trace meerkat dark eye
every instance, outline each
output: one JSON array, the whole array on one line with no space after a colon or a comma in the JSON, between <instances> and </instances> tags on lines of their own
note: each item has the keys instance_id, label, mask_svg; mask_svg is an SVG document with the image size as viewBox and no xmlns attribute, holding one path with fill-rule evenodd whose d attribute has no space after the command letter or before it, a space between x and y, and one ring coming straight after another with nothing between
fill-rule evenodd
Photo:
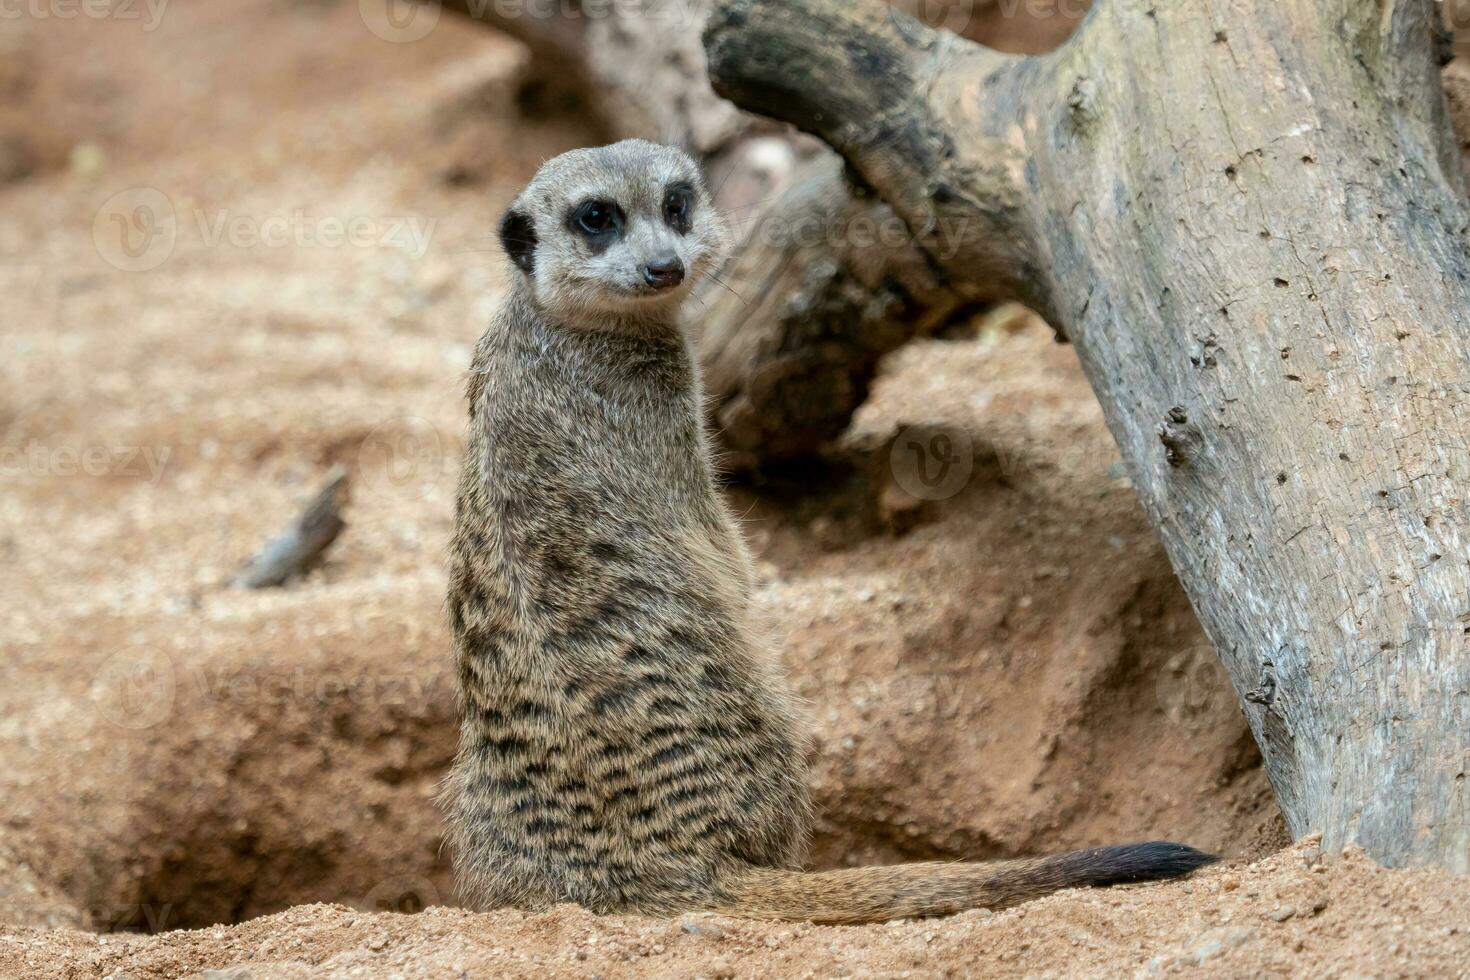
<instances>
[{"instance_id":1,"label":"meerkat dark eye","mask_svg":"<svg viewBox=\"0 0 1470 980\"><path fill-rule=\"evenodd\" d=\"M580 204L572 213L570 222L573 228L594 241L617 233L623 225L621 210L612 202L600 200L592 200Z\"/></svg>"},{"instance_id":2,"label":"meerkat dark eye","mask_svg":"<svg viewBox=\"0 0 1470 980\"><path fill-rule=\"evenodd\" d=\"M679 183L669 187L666 192L664 203L664 215L667 224L680 234L687 234L692 227L691 216L694 194L693 187L686 183Z\"/></svg>"}]
</instances>

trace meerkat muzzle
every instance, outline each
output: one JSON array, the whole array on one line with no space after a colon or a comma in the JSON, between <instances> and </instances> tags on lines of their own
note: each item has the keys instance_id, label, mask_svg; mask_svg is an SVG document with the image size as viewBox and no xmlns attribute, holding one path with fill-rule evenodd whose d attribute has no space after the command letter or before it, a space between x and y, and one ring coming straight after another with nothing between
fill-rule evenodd
<instances>
[{"instance_id":1,"label":"meerkat muzzle","mask_svg":"<svg viewBox=\"0 0 1470 980\"><path fill-rule=\"evenodd\" d=\"M648 284L658 289L671 288L680 284L685 279L685 269L682 261L676 256L671 255L652 260L643 267L643 277Z\"/></svg>"}]
</instances>

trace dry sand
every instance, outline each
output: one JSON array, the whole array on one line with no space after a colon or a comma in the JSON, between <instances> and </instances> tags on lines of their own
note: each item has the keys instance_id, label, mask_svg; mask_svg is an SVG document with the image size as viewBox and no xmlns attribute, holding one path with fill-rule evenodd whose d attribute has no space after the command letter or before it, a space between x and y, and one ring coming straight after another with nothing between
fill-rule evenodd
<instances>
[{"instance_id":1,"label":"dry sand","mask_svg":"<svg viewBox=\"0 0 1470 980\"><path fill-rule=\"evenodd\" d=\"M528 975L1088 975L1188 971L1225 975L1465 975L1470 961L1470 883L1438 873L1384 871L1357 855L1327 864L1287 841L1242 716L1135 500L1074 357L1023 316L997 315L966 336L917 343L897 353L827 465L731 489L761 560L762 602L817 727L815 864L1006 857L1122 840L1169 836L1223 852L1228 863L1182 883L1055 896L1009 912L848 930L718 919L597 919L578 909L473 914L454 908L434 796L455 743L453 692L442 606L443 560L461 432L463 371L505 283L489 232L501 206L544 157L596 137L575 119L522 114L523 57L516 45L446 18L422 41L384 43L347 0L234 0L167 8L155 31L124 20L0 19L0 533L0 976L168 977L215 969L235 977ZM334 463L352 471L349 527L319 570L285 590L249 593L221 582L299 507ZM942 500L913 499L892 448L909 426L934 426L968 448L969 471ZM122 252L113 214L132 221L140 204L175 217L171 248ZM362 232L357 244L332 243L336 226Z\"/></svg>"},{"instance_id":2,"label":"dry sand","mask_svg":"<svg viewBox=\"0 0 1470 980\"><path fill-rule=\"evenodd\" d=\"M1173 885L1062 893L1004 912L972 911L941 921L911 921L871 927L822 927L803 924L771 924L699 914L668 920L597 916L571 905L536 914L508 911L485 915L438 907L413 915L362 913L342 906L310 905L236 926L172 932L153 937L20 930L0 939L0 968L8 976L109 976L145 979L195 974L256 980L314 977L781 977L882 976L888 977L1235 976L1465 977L1470 959L1470 923L1466 922L1463 882L1441 871L1386 872L1356 852L1325 865L1310 840L1244 868L1215 868Z\"/></svg>"}]
</instances>

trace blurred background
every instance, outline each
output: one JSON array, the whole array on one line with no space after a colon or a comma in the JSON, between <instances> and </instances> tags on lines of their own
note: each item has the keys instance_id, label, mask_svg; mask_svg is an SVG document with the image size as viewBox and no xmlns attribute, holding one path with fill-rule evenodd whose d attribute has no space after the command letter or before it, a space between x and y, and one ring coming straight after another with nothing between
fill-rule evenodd
<instances>
[{"instance_id":1,"label":"blurred background","mask_svg":"<svg viewBox=\"0 0 1470 980\"><path fill-rule=\"evenodd\" d=\"M501 209L546 157L632 133L683 142L707 161L732 212L748 219L799 206L830 217L839 169L807 140L739 115L687 80L703 71L687 42L651 59L637 23L620 24L627 47L556 37L556 24L492 24L399 0L20 0L0 6L0 870L0 922L149 931L230 923L311 901L406 911L453 901L435 796L458 737L442 589L470 354L508 282L492 233ZM818 866L933 858L1003 858L1118 840L1171 837L1234 856L1261 856L1287 841L1244 719L1141 511L1075 357L1026 311L940 296L920 282L864 321L873 290L849 250L822 238L794 250L741 251L718 306L715 421L731 462L731 490L760 561L761 603L817 726ZM913 13L1009 51L1044 51L1063 40L1085 11L1077 0L911 2ZM322 555L279 587L243 588L233 576L311 501L337 467L340 532ZM803 358L779 360L761 323ZM810 288L823 302L791 303Z\"/></svg>"}]
</instances>

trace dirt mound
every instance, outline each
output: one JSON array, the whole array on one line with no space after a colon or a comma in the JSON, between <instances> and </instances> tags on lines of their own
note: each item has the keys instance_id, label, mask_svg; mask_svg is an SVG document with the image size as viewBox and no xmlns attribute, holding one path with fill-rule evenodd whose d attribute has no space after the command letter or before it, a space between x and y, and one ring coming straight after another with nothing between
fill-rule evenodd
<instances>
[{"instance_id":1,"label":"dirt mound","mask_svg":"<svg viewBox=\"0 0 1470 980\"><path fill-rule=\"evenodd\" d=\"M1255 748L1220 668L1140 511L1093 399L1068 348L1057 345L1038 323L1010 330L1004 317L974 340L916 342L890 359L841 448L855 474L794 501L775 485L753 502L748 532L771 562L765 598L799 691L813 704L820 736L816 788L823 811L818 857L831 864L942 857L1003 857L1140 837L1173 837L1236 855L1282 839ZM935 482L927 487L914 465L916 449ZM954 470L940 479L939 458L954 455Z\"/></svg>"},{"instance_id":2,"label":"dirt mound","mask_svg":"<svg viewBox=\"0 0 1470 980\"><path fill-rule=\"evenodd\" d=\"M1013 912L850 931L709 920L596 919L576 909L477 916L453 909L435 795L457 738L442 595L469 352L504 287L490 232L500 207L544 157L596 137L561 116L528 116L520 48L448 17L414 42L384 40L355 3L243 1L204 7L171 7L152 31L119 20L18 21L24 59L0 59L0 91L25 91L0 113L0 137L24 140L35 164L0 188L1 495L0 662L0 975L154 975L248 966L252 977L344 972L455 975L456 968L525 974L924 972L952 962L999 972L1111 972L1117 963L1165 969L1203 957L1230 970L1271 969L1402 924L1401 946L1427 962L1465 948L1446 911L1456 883L1435 874L1388 874L1357 860L1310 872L1300 850L1177 885L1060 896ZM818 729L816 864L823 867L921 857L1008 857L1101 842L1169 836L1251 860L1283 846L1281 825L1239 710L1141 513L1075 359L1040 327L1006 313L979 324L973 335L916 344L888 360L869 403L827 461L732 489L762 563L761 602ZM288 589L251 594L221 584L342 463L352 472L348 527L321 568ZM1392 973L1401 954L1382 942L1353 965Z\"/></svg>"},{"instance_id":3,"label":"dirt mound","mask_svg":"<svg viewBox=\"0 0 1470 980\"><path fill-rule=\"evenodd\" d=\"M217 970L212 976L276 980L313 976L536 977L994 976L1263 975L1453 976L1461 972L1470 952L1463 881L1441 871L1386 872L1358 854L1324 865L1308 843L1245 867L1211 869L1188 881L1163 886L1065 892L1004 912L973 911L942 921L902 922L868 929L763 923L698 914L667 921L593 915L569 905L536 915L507 911L479 915L438 907L414 916L359 913L339 906L309 906L239 925L146 938L18 930L0 938L0 974L42 977L121 975L146 980Z\"/></svg>"}]
</instances>

